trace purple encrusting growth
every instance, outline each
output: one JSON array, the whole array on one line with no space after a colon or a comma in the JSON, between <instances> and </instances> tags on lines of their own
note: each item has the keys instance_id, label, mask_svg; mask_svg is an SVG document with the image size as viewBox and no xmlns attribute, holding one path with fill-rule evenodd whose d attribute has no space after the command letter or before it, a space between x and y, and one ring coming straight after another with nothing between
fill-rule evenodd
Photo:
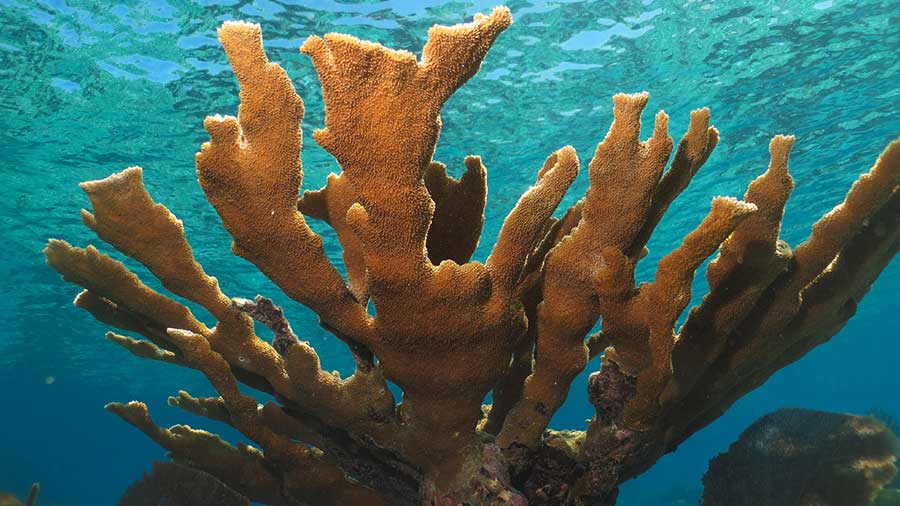
<instances>
[{"instance_id":1,"label":"purple encrusting growth","mask_svg":"<svg viewBox=\"0 0 900 506\"><path fill-rule=\"evenodd\" d=\"M282 355L289 346L296 344L299 340L285 317L281 308L274 304L272 300L261 295L257 295L253 300L241 298L232 298L232 304L238 309L273 331L275 336L271 345Z\"/></svg>"},{"instance_id":2,"label":"purple encrusting growth","mask_svg":"<svg viewBox=\"0 0 900 506\"><path fill-rule=\"evenodd\" d=\"M607 425L620 421L627 403L634 395L636 391L637 379L622 372L615 362L610 361L603 364L600 370L590 375L588 382L588 393L591 404L595 406L598 420Z\"/></svg>"}]
</instances>

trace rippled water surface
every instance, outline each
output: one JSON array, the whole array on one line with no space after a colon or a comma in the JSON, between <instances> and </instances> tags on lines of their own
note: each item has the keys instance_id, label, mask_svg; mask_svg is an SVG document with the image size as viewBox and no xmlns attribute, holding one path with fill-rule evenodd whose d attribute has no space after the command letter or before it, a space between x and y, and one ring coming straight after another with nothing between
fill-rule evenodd
<instances>
[{"instance_id":1,"label":"rippled water surface","mask_svg":"<svg viewBox=\"0 0 900 506\"><path fill-rule=\"evenodd\" d=\"M243 19L261 23L269 57L286 67L305 103L304 188L319 188L336 163L312 141L311 131L323 124L320 90L309 60L297 50L307 35L338 31L419 53L430 25L459 23L494 6L488 1L370 2L279 0L128 1L124 2L0 0L0 216L4 247L0 265L4 287L0 313L0 489L24 493L32 481L43 482L42 506L108 505L163 451L101 408L106 401L146 400L161 424L183 422L237 436L214 423L166 407L165 398L183 388L195 394L212 393L199 374L134 358L102 338L106 328L70 305L76 290L44 265L40 251L48 237L61 237L79 245L97 242L81 224L78 209L87 204L76 183L141 164L150 193L182 218L198 258L232 296L270 295L288 308L295 330L318 347L326 368L349 372L353 362L341 345L318 328L314 315L284 299L251 265L230 255L228 237L196 184L192 155L206 138L201 119L211 113L235 114L236 84L214 32L222 20ZM451 98L442 115L443 129L436 156L457 173L466 154L480 154L489 170L489 197L485 233L475 257L484 260L502 221L550 151L571 143L586 161L610 124L612 93L650 91L646 121L660 108L670 113L672 136L680 138L692 109L708 105L723 138L708 163L666 216L639 274L646 280L656 261L705 215L713 195L741 195L748 182L766 168L768 139L777 132L798 135L790 166L798 184L787 211L782 237L793 245L807 236L810 223L841 200L849 185L900 132L900 5L895 1L532 1L509 1L516 22L499 38L478 75ZM696 497L707 459L723 449L753 420L777 407L792 406L864 413L876 408L900 416L900 264L896 260L876 283L853 321L834 339L773 378L647 474L623 487L621 506L666 505ZM581 378L553 425L580 429L591 414ZM331 258L339 263L341 249L332 233L321 227ZM575 202L587 186L583 173L565 203ZM694 288L697 296L706 288L701 275Z\"/></svg>"}]
</instances>

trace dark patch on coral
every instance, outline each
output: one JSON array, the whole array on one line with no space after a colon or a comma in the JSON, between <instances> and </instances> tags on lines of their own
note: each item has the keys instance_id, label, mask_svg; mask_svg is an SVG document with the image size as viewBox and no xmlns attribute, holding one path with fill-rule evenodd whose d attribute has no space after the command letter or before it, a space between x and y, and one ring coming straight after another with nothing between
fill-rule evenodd
<instances>
[{"instance_id":1,"label":"dark patch on coral","mask_svg":"<svg viewBox=\"0 0 900 506\"><path fill-rule=\"evenodd\" d=\"M298 420L306 427L320 436L319 446L350 478L359 483L372 488L392 499L392 506L414 506L421 493L422 476L420 471L389 450L380 448L365 434L355 437L345 431L332 427L290 403L285 399L278 399L286 404L281 409L290 416Z\"/></svg>"},{"instance_id":2,"label":"dark patch on coral","mask_svg":"<svg viewBox=\"0 0 900 506\"><path fill-rule=\"evenodd\" d=\"M528 506L611 506L615 504L616 488L605 497L580 497L573 486L585 472L585 467L570 454L562 449L544 444L535 451L520 445L514 445L504 450L504 454L507 460L513 486L524 494L528 501Z\"/></svg>"},{"instance_id":3,"label":"dark patch on coral","mask_svg":"<svg viewBox=\"0 0 900 506\"><path fill-rule=\"evenodd\" d=\"M272 300L257 294L253 300L238 298L233 298L232 303L236 308L250 316L255 320L272 330L274 334L272 345L281 355L291 346L297 344L298 339L280 307L274 304Z\"/></svg>"},{"instance_id":4,"label":"dark patch on coral","mask_svg":"<svg viewBox=\"0 0 900 506\"><path fill-rule=\"evenodd\" d=\"M621 420L626 405L636 392L637 379L622 372L616 363L611 361L606 361L599 371L590 375L588 383L588 393L590 402L596 409L597 419L605 426Z\"/></svg>"}]
</instances>

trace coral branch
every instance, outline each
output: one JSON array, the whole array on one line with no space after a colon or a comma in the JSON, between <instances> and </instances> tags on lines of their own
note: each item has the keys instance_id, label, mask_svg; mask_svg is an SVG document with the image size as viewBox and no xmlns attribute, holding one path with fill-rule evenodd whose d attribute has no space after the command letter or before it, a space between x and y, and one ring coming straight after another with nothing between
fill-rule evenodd
<instances>
[{"instance_id":1,"label":"coral branch","mask_svg":"<svg viewBox=\"0 0 900 506\"><path fill-rule=\"evenodd\" d=\"M83 222L101 238L123 253L145 265L163 284L169 291L199 304L211 312L218 321L230 326L247 327L247 320L230 308L229 300L220 290L216 279L207 275L194 258L192 251L185 237L182 224L167 208L154 202L144 188L141 167L132 167L101 180L82 183L81 187L88 196L93 207L93 214L82 209Z\"/></svg>"},{"instance_id":2,"label":"coral branch","mask_svg":"<svg viewBox=\"0 0 900 506\"><path fill-rule=\"evenodd\" d=\"M31 487L28 495L25 502L25 506L36 506L37 502L38 495L40 491L40 487L39 483L34 483Z\"/></svg>"},{"instance_id":3,"label":"coral branch","mask_svg":"<svg viewBox=\"0 0 900 506\"><path fill-rule=\"evenodd\" d=\"M110 333L109 338L138 356L194 367L199 366L185 363L167 328L181 328L202 336L233 365L231 370L244 383L268 393L275 393L299 403L336 425L358 423L362 420L383 420L393 409L393 400L380 374L367 363L364 371L342 382L319 368L317 356L312 364L305 359L300 346L293 347L284 359L270 346L255 336L251 320L220 291L216 279L208 276L194 259L180 223L165 207L154 203L142 186L140 168L132 168L106 179L82 185L94 205L94 214L83 211L84 221L103 238L127 254L147 265L172 291L207 308L219 321L214 329L210 329L195 319L187 308L147 287L122 264L90 247L83 251L60 241L51 241L46 250L48 262L67 279L88 289L76 298L76 305L86 309L100 320L122 329L141 333L153 342L140 341ZM284 335L276 343L282 352L297 340ZM316 396L324 396L341 402L323 404ZM140 226L127 225L137 220Z\"/></svg>"},{"instance_id":4,"label":"coral branch","mask_svg":"<svg viewBox=\"0 0 900 506\"><path fill-rule=\"evenodd\" d=\"M143 432L155 442L170 452L174 460L189 462L200 469L211 474L252 500L272 504L286 504L280 493L282 487L281 479L271 469L259 450L243 445L236 447L229 444L217 436L206 432L179 425L166 429L159 428L150 417L145 404L133 401L126 404L110 403L106 408Z\"/></svg>"},{"instance_id":5,"label":"coral branch","mask_svg":"<svg viewBox=\"0 0 900 506\"><path fill-rule=\"evenodd\" d=\"M180 355L166 349L161 348L148 341L138 340L111 332L106 333L107 339L123 347L136 356L171 363L178 365L188 366L180 357Z\"/></svg>"},{"instance_id":6,"label":"coral branch","mask_svg":"<svg viewBox=\"0 0 900 506\"><path fill-rule=\"evenodd\" d=\"M345 35L327 34L324 38L310 37L300 50L311 57L322 84L326 116L324 129L315 132L315 140L337 159L356 194L358 204L349 208L346 219L364 245L364 257L378 312L390 310L390 304L380 300L378 295L390 286L420 283L423 270L427 270L426 235L435 208L422 179L430 163L440 128L439 110L450 94L476 72L494 38L512 22L507 8L498 8L489 16L479 16L470 24L432 28L420 62L409 52L392 50Z\"/></svg>"},{"instance_id":7,"label":"coral branch","mask_svg":"<svg viewBox=\"0 0 900 506\"><path fill-rule=\"evenodd\" d=\"M127 255L141 262L171 291L206 308L218 321L214 332L199 331L212 341L215 348L233 358L244 356L243 368L263 377L275 386L284 385L281 379L283 374L271 348L254 335L251 319L232 306L230 299L220 290L216 279L207 275L196 261L186 239L180 221L162 205L154 203L143 186L141 168L134 167L102 180L83 183L82 187L88 195L94 208L94 214L82 210L83 221L99 236ZM181 327L177 321L167 323L175 328L198 329L191 327Z\"/></svg>"},{"instance_id":8,"label":"coral branch","mask_svg":"<svg viewBox=\"0 0 900 506\"><path fill-rule=\"evenodd\" d=\"M641 122L640 116L649 99L648 92L632 95L618 94L613 97L614 107L614 120L607 135L598 145L589 167L590 186L586 196L580 226L572 235L573 247L588 251L588 244L595 252L607 247L614 247L624 252L631 244L644 225L656 188L672 149L672 140L668 133L668 117L662 110L656 115L653 136L645 142L640 141Z\"/></svg>"},{"instance_id":9,"label":"coral branch","mask_svg":"<svg viewBox=\"0 0 900 506\"><path fill-rule=\"evenodd\" d=\"M583 339L600 316L600 298L613 300L621 297L634 285L622 273L629 270L626 261L616 260L633 242L645 223L653 194L672 147L672 142L667 133L668 117L662 112L657 115L653 136L646 142L640 142L640 115L649 98L647 93L633 95L618 94L614 98L614 121L607 135L599 145L589 166L590 186L580 209L577 225L548 252L544 265L542 293L543 300L538 310L536 338L537 356L534 371L526 382L523 400L511 414L500 436L501 445L519 443L531 447L537 446L549 420L564 400L572 380L585 368L589 355ZM597 287L601 279L608 286Z\"/></svg>"},{"instance_id":10,"label":"coral branch","mask_svg":"<svg viewBox=\"0 0 900 506\"><path fill-rule=\"evenodd\" d=\"M51 240L44 251L48 264L62 275L65 280L86 288L91 295L85 296L92 300L80 297L82 307L96 307L96 297L101 297L114 305L107 305L106 309L110 310L114 307L123 311L120 315L127 315L131 323L138 319L146 327L163 330L168 327L173 326L203 333L209 333L208 329L192 315L190 311L183 305L162 295L143 284L137 276L131 272L121 263L101 253L91 245L84 249L73 247L64 241Z\"/></svg>"},{"instance_id":11,"label":"coral branch","mask_svg":"<svg viewBox=\"0 0 900 506\"><path fill-rule=\"evenodd\" d=\"M216 116L207 118L204 123L211 139L196 156L197 170L200 183L233 239L235 252L251 261L288 295L315 310L326 323L356 341L365 342L371 338L369 317L347 288L339 274L325 257L321 238L311 231L296 208L302 173L300 161L302 104L284 70L276 64L269 63L263 51L260 26L248 23L226 22L218 32L241 87L241 104L238 118Z\"/></svg>"},{"instance_id":12,"label":"coral branch","mask_svg":"<svg viewBox=\"0 0 900 506\"><path fill-rule=\"evenodd\" d=\"M631 364L621 358L626 354L618 352L637 344L628 340L637 336L632 335L625 339L620 338L626 333L617 329L618 323L614 317L604 321L604 330L609 332L616 351L613 359L632 373L638 372L637 390L625 413L625 423L630 426L639 426L657 416L660 403L668 400L660 398L667 383L671 378L671 355L675 340L673 329L677 319L690 301L690 290L695 271L704 260L715 251L741 221L757 210L756 205L721 197L714 200L709 214L695 231L686 236L681 246L660 261L655 280L648 285L642 286L639 295L630 301L629 318L642 322L648 329L649 363Z\"/></svg>"},{"instance_id":13,"label":"coral branch","mask_svg":"<svg viewBox=\"0 0 900 506\"><path fill-rule=\"evenodd\" d=\"M722 245L719 255L707 268L707 277L711 291L699 306L692 309L672 353L674 380L672 395L679 397L692 388L703 373L719 356L728 344L726 338L747 315L774 279L786 269L791 253L787 245L777 240L785 204L793 188L793 180L788 172L787 161L794 139L787 136L776 136L770 143L771 161L768 170L750 184L744 198L748 202L757 206L759 211L739 225L735 231Z\"/></svg>"},{"instance_id":14,"label":"coral branch","mask_svg":"<svg viewBox=\"0 0 900 506\"><path fill-rule=\"evenodd\" d=\"M722 414L734 401L766 381L774 372L796 360L840 330L855 311L856 304L900 247L900 140L890 144L869 173L861 177L840 205L814 226L811 238L796 251L806 251L798 261L777 237L784 206L793 185L787 170L787 156L794 139L777 135L770 147L772 161L767 172L751 184L745 198L759 210L741 222L722 246L720 254L707 270L711 291L691 314L671 347L673 335L657 318L667 313L661 300L678 302L678 293L669 293L638 313L604 312L604 332L612 340L597 380L606 385L624 385L637 379L638 392L625 395L624 410L607 411L605 402L597 403L597 416L590 424L582 451L590 469L580 481L595 494L607 493L610 483L623 481L645 470L652 462ZM641 335L650 335L650 353L632 348L625 342ZM653 365L670 349L670 367ZM643 287L631 305L644 298L648 287ZM654 344L654 328L663 339ZM626 374L604 373L621 368ZM813 267L823 270L816 275L810 274ZM649 365L643 359L648 356L655 358Z\"/></svg>"},{"instance_id":15,"label":"coral branch","mask_svg":"<svg viewBox=\"0 0 900 506\"><path fill-rule=\"evenodd\" d=\"M786 308L777 304L787 289L793 291L789 281L795 278L790 269L772 283L754 308L729 337L729 346L696 384L697 388L686 397L689 403L697 403L674 418L685 425L682 438L712 421L740 397L762 383L776 371L798 359L814 347L825 342L841 328L855 312L857 303L865 294L878 275L900 248L900 192L895 181L892 186L882 187L868 196L874 201L869 204L878 210L866 217L860 230L848 241L824 271L802 290L802 304L792 311L797 315L786 325L780 323ZM864 175L859 181L871 181L875 172L900 174L900 141L895 141L884 152L868 176ZM862 196L854 191L859 185L858 181L848 195L846 201L825 217L840 215L844 205L852 199L861 205ZM818 224L813 227L813 237L822 230Z\"/></svg>"},{"instance_id":16,"label":"coral branch","mask_svg":"<svg viewBox=\"0 0 900 506\"><path fill-rule=\"evenodd\" d=\"M324 221L334 229L343 249L342 256L347 274L347 280L351 291L355 299L362 304L368 302L369 292L366 270L361 241L346 222L347 211L356 202L357 196L347 177L341 175L329 174L325 188L315 191L305 191L302 198L298 202L298 208L304 215Z\"/></svg>"},{"instance_id":17,"label":"coral branch","mask_svg":"<svg viewBox=\"0 0 900 506\"><path fill-rule=\"evenodd\" d=\"M868 225L871 218L891 197L900 181L900 142L895 141L882 154L868 173L864 174L853 184L844 201L814 224L809 239L794 249L792 268L776 285L766 312L758 323L758 329L775 331L787 324L799 311L803 292L835 259L848 242ZM744 353L743 357L765 353L753 346ZM760 345L765 341L759 340Z\"/></svg>"},{"instance_id":18,"label":"coral branch","mask_svg":"<svg viewBox=\"0 0 900 506\"><path fill-rule=\"evenodd\" d=\"M357 354L358 372L345 380L321 369L318 355L308 342L301 342L294 333L282 310L269 299L258 295L253 301L237 298L233 299L234 306L268 327L275 333L273 345L284 358L286 374L294 385L288 398L333 425L377 432L385 432L384 421L393 414L394 402L381 373L372 362Z\"/></svg>"},{"instance_id":19,"label":"coral branch","mask_svg":"<svg viewBox=\"0 0 900 506\"><path fill-rule=\"evenodd\" d=\"M180 390L177 397L168 397L168 404L174 407L178 407L188 412L214 420L230 424L231 422L231 416L222 397L196 398L185 391Z\"/></svg>"},{"instance_id":20,"label":"coral branch","mask_svg":"<svg viewBox=\"0 0 900 506\"><path fill-rule=\"evenodd\" d=\"M170 335L193 366L202 371L212 385L221 395L233 426L264 449L266 459L274 462L282 473L286 495L321 504L350 505L379 505L384 502L375 492L348 482L340 469L328 462L318 453L301 443L297 443L273 431L261 421L256 400L241 393L226 361L209 347L209 343L199 335L186 331L170 329Z\"/></svg>"},{"instance_id":21,"label":"coral branch","mask_svg":"<svg viewBox=\"0 0 900 506\"><path fill-rule=\"evenodd\" d=\"M487 262L486 266L496 284L509 291L520 281L527 255L533 251L544 227L578 173L578 159L574 149L569 145L548 157L539 173L537 183L524 194L504 222L494 248Z\"/></svg>"},{"instance_id":22,"label":"coral branch","mask_svg":"<svg viewBox=\"0 0 900 506\"><path fill-rule=\"evenodd\" d=\"M717 128L709 126L710 112L706 107L691 112L689 127L681 141L669 168L661 178L654 191L646 218L642 228L626 251L629 257L637 256L648 240L671 203L688 185L693 177L707 160L718 142L719 134Z\"/></svg>"},{"instance_id":23,"label":"coral branch","mask_svg":"<svg viewBox=\"0 0 900 506\"><path fill-rule=\"evenodd\" d=\"M147 344L152 344L163 351L178 355L177 351L170 342L165 331L165 327L159 322L150 321L122 306L104 298L88 290L83 290L76 297L73 303L76 307L86 310L97 320L119 329L138 333L146 337L150 340ZM112 339L119 344L123 344L121 340Z\"/></svg>"}]
</instances>

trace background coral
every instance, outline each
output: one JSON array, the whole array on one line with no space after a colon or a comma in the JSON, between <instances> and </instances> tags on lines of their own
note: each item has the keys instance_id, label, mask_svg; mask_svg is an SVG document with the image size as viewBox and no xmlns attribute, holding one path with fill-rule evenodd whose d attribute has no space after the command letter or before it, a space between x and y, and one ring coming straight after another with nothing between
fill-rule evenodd
<instances>
[{"instance_id":1,"label":"background coral","mask_svg":"<svg viewBox=\"0 0 900 506\"><path fill-rule=\"evenodd\" d=\"M118 506L250 506L249 500L228 487L211 475L194 468L172 462L155 462L151 473L145 473L141 480L133 484L127 489Z\"/></svg>"},{"instance_id":2,"label":"background coral","mask_svg":"<svg viewBox=\"0 0 900 506\"><path fill-rule=\"evenodd\" d=\"M727 451L713 459L704 478L703 506L730 505L778 506L789 505L856 506L869 504L883 486L897 474L895 462L900 450L895 435L885 426L873 418L798 409L783 409L765 416L748 428Z\"/></svg>"}]
</instances>

